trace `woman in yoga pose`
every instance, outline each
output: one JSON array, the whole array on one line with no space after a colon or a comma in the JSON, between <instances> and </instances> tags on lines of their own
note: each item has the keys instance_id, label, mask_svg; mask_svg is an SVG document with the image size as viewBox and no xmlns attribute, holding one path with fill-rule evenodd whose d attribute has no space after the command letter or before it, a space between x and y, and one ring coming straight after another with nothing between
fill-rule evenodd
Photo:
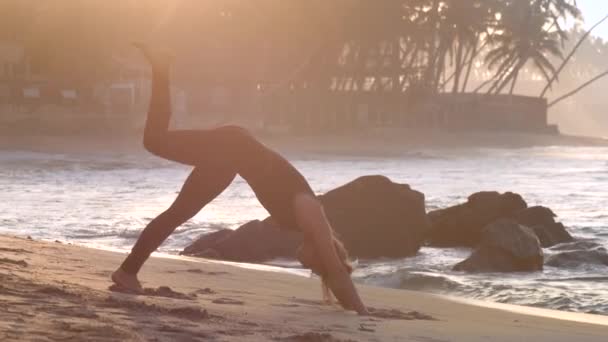
<instances>
[{"instance_id":1,"label":"woman in yoga pose","mask_svg":"<svg viewBox=\"0 0 608 342\"><path fill-rule=\"evenodd\" d=\"M194 167L173 204L167 210L151 221L141 234L131 252L122 264L112 275L112 280L119 286L134 291L142 291L136 274L149 257L175 229L195 215L223 191L238 174L249 184L260 202L280 226L289 229L297 229L303 233L304 241L296 253L300 262L322 278L324 289L329 288L344 308L362 314L368 313L350 277L352 271L346 250L334 234L321 205L304 177L285 159L259 142L245 129L235 126L227 126L206 130L169 130L171 111L169 83L170 57L153 53L147 47L138 45L152 67L152 94L144 134L144 147L150 152L160 157Z\"/></svg>"}]
</instances>

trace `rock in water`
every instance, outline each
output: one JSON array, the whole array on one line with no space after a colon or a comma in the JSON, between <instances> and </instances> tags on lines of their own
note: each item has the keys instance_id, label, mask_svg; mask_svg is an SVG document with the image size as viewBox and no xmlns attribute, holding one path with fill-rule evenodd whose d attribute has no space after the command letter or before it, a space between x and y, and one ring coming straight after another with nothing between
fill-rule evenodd
<instances>
[{"instance_id":1,"label":"rock in water","mask_svg":"<svg viewBox=\"0 0 608 342\"><path fill-rule=\"evenodd\" d=\"M235 233L230 229L221 229L221 230L204 235L198 239L193 243L185 248L180 254L185 255L193 255L213 248L213 246L221 240Z\"/></svg>"},{"instance_id":2,"label":"rock in water","mask_svg":"<svg viewBox=\"0 0 608 342\"><path fill-rule=\"evenodd\" d=\"M540 240L542 247L547 248L559 244L574 241L573 237L569 234L564 225L555 221L556 216L551 209L541 206L535 206L523 210L515 214L515 219L518 223L531 228Z\"/></svg>"},{"instance_id":3,"label":"rock in water","mask_svg":"<svg viewBox=\"0 0 608 342\"><path fill-rule=\"evenodd\" d=\"M543 252L538 239L534 233L530 228L520 225L516 221L503 219L489 225L483 229L482 238L480 243L470 257L454 266L453 270L471 272L510 272L533 271L543 270Z\"/></svg>"},{"instance_id":4,"label":"rock in water","mask_svg":"<svg viewBox=\"0 0 608 342\"><path fill-rule=\"evenodd\" d=\"M499 219L513 217L514 214L526 208L527 204L519 194L509 192L502 194L495 192L479 192L469 196L468 202L448 208L434 211L429 213L429 217L431 222L431 228L429 232L428 239L429 244L433 246L446 247L464 246L471 247L475 246L480 242L482 230L489 224Z\"/></svg>"},{"instance_id":5,"label":"rock in water","mask_svg":"<svg viewBox=\"0 0 608 342\"><path fill-rule=\"evenodd\" d=\"M422 245L429 223L426 213L424 194L411 189L408 185L394 183L384 176L364 176L333 190L319 197L325 209L326 214L333 227L353 257L375 258L380 257L402 257L414 255ZM301 234L279 229L272 224L272 220L269 218L263 221L251 221L235 231L216 240L205 235L184 250L183 254L218 258L227 260L257 262L279 257L294 257L296 248L301 241Z\"/></svg>"},{"instance_id":6,"label":"rock in water","mask_svg":"<svg viewBox=\"0 0 608 342\"><path fill-rule=\"evenodd\" d=\"M539 239L543 248L551 247L563 243L570 242L574 241L573 237L569 234L565 227L562 223L551 223L553 224L533 226L531 227Z\"/></svg>"},{"instance_id":7,"label":"rock in water","mask_svg":"<svg viewBox=\"0 0 608 342\"><path fill-rule=\"evenodd\" d=\"M429 228L429 223L425 208L425 198L423 194L410 188L409 185L395 183L383 176L364 176L331 191L320 197L327 215L332 225L346 246L352 256L366 258L389 257L402 257L414 255L419 249Z\"/></svg>"},{"instance_id":8,"label":"rock in water","mask_svg":"<svg viewBox=\"0 0 608 342\"><path fill-rule=\"evenodd\" d=\"M201 257L234 261L239 262L260 262L275 258L284 257L295 258L295 252L301 241L301 234L293 231L282 230L272 224L270 220L261 221L255 220L247 223L231 233L210 243L208 237L214 233L204 235L183 251L182 254Z\"/></svg>"},{"instance_id":9,"label":"rock in water","mask_svg":"<svg viewBox=\"0 0 608 342\"><path fill-rule=\"evenodd\" d=\"M525 209L518 212L514 215L515 220L520 224L530 227L543 225L547 225L555 223L555 219L556 215L551 209L543 206L534 206Z\"/></svg>"}]
</instances>

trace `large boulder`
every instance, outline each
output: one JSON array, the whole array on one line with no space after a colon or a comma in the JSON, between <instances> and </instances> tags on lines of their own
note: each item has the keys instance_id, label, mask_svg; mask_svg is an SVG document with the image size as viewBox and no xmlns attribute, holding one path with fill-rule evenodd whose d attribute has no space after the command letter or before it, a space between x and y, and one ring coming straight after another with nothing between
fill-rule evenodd
<instances>
[{"instance_id":1,"label":"large boulder","mask_svg":"<svg viewBox=\"0 0 608 342\"><path fill-rule=\"evenodd\" d=\"M185 255L197 255L205 251L213 248L218 242L227 237L233 235L236 231L229 229L222 229L217 231L204 235L199 238L193 243L185 248L180 254Z\"/></svg>"},{"instance_id":2,"label":"large boulder","mask_svg":"<svg viewBox=\"0 0 608 342\"><path fill-rule=\"evenodd\" d=\"M189 246L185 248L181 254L185 255L242 262L260 262L274 258L285 257L291 258L295 256L295 252L301 241L301 234L293 231L283 230L273 224L271 220L268 219L263 221L255 220L247 223L233 231L227 229L204 235Z\"/></svg>"},{"instance_id":3,"label":"large boulder","mask_svg":"<svg viewBox=\"0 0 608 342\"><path fill-rule=\"evenodd\" d=\"M571 242L575 240L568 232L565 227L562 223L557 222L550 224L544 225L540 225L529 227L532 229L539 239L543 248L551 247L562 243Z\"/></svg>"},{"instance_id":4,"label":"large boulder","mask_svg":"<svg viewBox=\"0 0 608 342\"><path fill-rule=\"evenodd\" d=\"M534 271L542 270L543 266L543 252L538 239L531 229L511 220L502 219L495 222L484 228L481 241L470 257L454 266L453 270L471 272L511 272Z\"/></svg>"},{"instance_id":5,"label":"large boulder","mask_svg":"<svg viewBox=\"0 0 608 342\"><path fill-rule=\"evenodd\" d=\"M480 242L482 231L487 225L499 219L513 217L515 213L527 208L527 204L520 195L510 192L502 194L495 192L479 192L469 196L467 202L462 204L447 208L429 212L429 216L431 223L431 228L428 235L428 243L433 246L446 247L454 247L459 246L474 247Z\"/></svg>"},{"instance_id":6,"label":"large boulder","mask_svg":"<svg viewBox=\"0 0 608 342\"><path fill-rule=\"evenodd\" d=\"M424 194L411 189L408 185L395 183L383 176L364 176L320 196L328 218L337 234L344 243L351 256L359 258L402 257L414 255L423 243L429 224L425 209ZM257 262L279 257L292 257L301 240L301 234L284 230L274 226L270 218L263 221L252 221L239 228L232 233L215 240L205 235L184 250L183 254L211 257L227 260Z\"/></svg>"},{"instance_id":7,"label":"large boulder","mask_svg":"<svg viewBox=\"0 0 608 342\"><path fill-rule=\"evenodd\" d=\"M541 206L536 206L527 208L515 214L515 220L520 224L530 227L535 232L541 243L542 247L546 248L554 246L558 244L574 241L573 237L567 231L563 224L555 221L556 216L551 209Z\"/></svg>"},{"instance_id":8,"label":"large boulder","mask_svg":"<svg viewBox=\"0 0 608 342\"><path fill-rule=\"evenodd\" d=\"M555 223L555 219L556 215L551 209L543 206L534 206L522 210L516 213L515 213L514 217L517 222L523 225L530 227Z\"/></svg>"},{"instance_id":9,"label":"large boulder","mask_svg":"<svg viewBox=\"0 0 608 342\"><path fill-rule=\"evenodd\" d=\"M423 194L410 188L409 185L395 183L383 176L366 176L357 179L350 183L330 191L321 197L322 202L329 220L352 256L364 258L391 257L404 257L416 254L423 243L430 225L425 208L425 198Z\"/></svg>"}]
</instances>

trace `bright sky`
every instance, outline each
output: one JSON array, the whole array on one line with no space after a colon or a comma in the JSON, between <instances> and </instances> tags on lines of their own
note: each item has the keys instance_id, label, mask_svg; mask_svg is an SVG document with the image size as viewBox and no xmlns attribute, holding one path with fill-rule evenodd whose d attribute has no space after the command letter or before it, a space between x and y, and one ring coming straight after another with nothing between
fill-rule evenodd
<instances>
[{"instance_id":1,"label":"bright sky","mask_svg":"<svg viewBox=\"0 0 608 342\"><path fill-rule=\"evenodd\" d=\"M585 23L585 27L589 28L608 14L608 1L604 0L577 0L577 5L581 10L584 17ZM608 20L607 20L599 26L593 31L593 35L600 36L605 39L608 39Z\"/></svg>"}]
</instances>

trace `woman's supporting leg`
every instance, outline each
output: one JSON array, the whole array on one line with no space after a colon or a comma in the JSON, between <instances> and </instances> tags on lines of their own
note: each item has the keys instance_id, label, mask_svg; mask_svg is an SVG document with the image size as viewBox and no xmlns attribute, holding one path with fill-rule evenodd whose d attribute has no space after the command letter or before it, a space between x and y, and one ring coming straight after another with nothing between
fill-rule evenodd
<instances>
[{"instance_id":1,"label":"woman's supporting leg","mask_svg":"<svg viewBox=\"0 0 608 342\"><path fill-rule=\"evenodd\" d=\"M327 274L326 281L336 298L344 308L354 310L360 314L365 314L369 313L361 300L346 268L338 256L333 240L333 231L326 217L322 206L318 200L309 194L301 194L296 196L294 201L296 218L306 238L312 240L321 259Z\"/></svg>"},{"instance_id":2,"label":"woman's supporting leg","mask_svg":"<svg viewBox=\"0 0 608 342\"><path fill-rule=\"evenodd\" d=\"M143 230L131 252L120 267L120 274L126 273L134 278L124 281L116 280L124 286L133 287L126 283L134 283L128 280L136 280L136 276L143 264L149 257L175 229L195 215L206 205L216 197L232 182L236 175L233 171L219 166L215 167L210 166L203 168L195 168L186 181L182 189L173 204L164 212L149 223L147 227Z\"/></svg>"},{"instance_id":3,"label":"woman's supporting leg","mask_svg":"<svg viewBox=\"0 0 608 342\"><path fill-rule=\"evenodd\" d=\"M216 130L202 131L169 131L171 111L169 80L169 58L152 55L145 46L140 48L152 66L152 91L149 110L144 133L144 146L150 152L163 158L196 167L184 184L180 193L170 208L151 221L141 234L131 252L121 266L112 276L113 281L132 290L138 290L140 286L136 276L143 264L175 229L195 215L206 205L221 193L232 182L236 175L236 167L230 163L232 156L219 150L224 135Z\"/></svg>"}]
</instances>

